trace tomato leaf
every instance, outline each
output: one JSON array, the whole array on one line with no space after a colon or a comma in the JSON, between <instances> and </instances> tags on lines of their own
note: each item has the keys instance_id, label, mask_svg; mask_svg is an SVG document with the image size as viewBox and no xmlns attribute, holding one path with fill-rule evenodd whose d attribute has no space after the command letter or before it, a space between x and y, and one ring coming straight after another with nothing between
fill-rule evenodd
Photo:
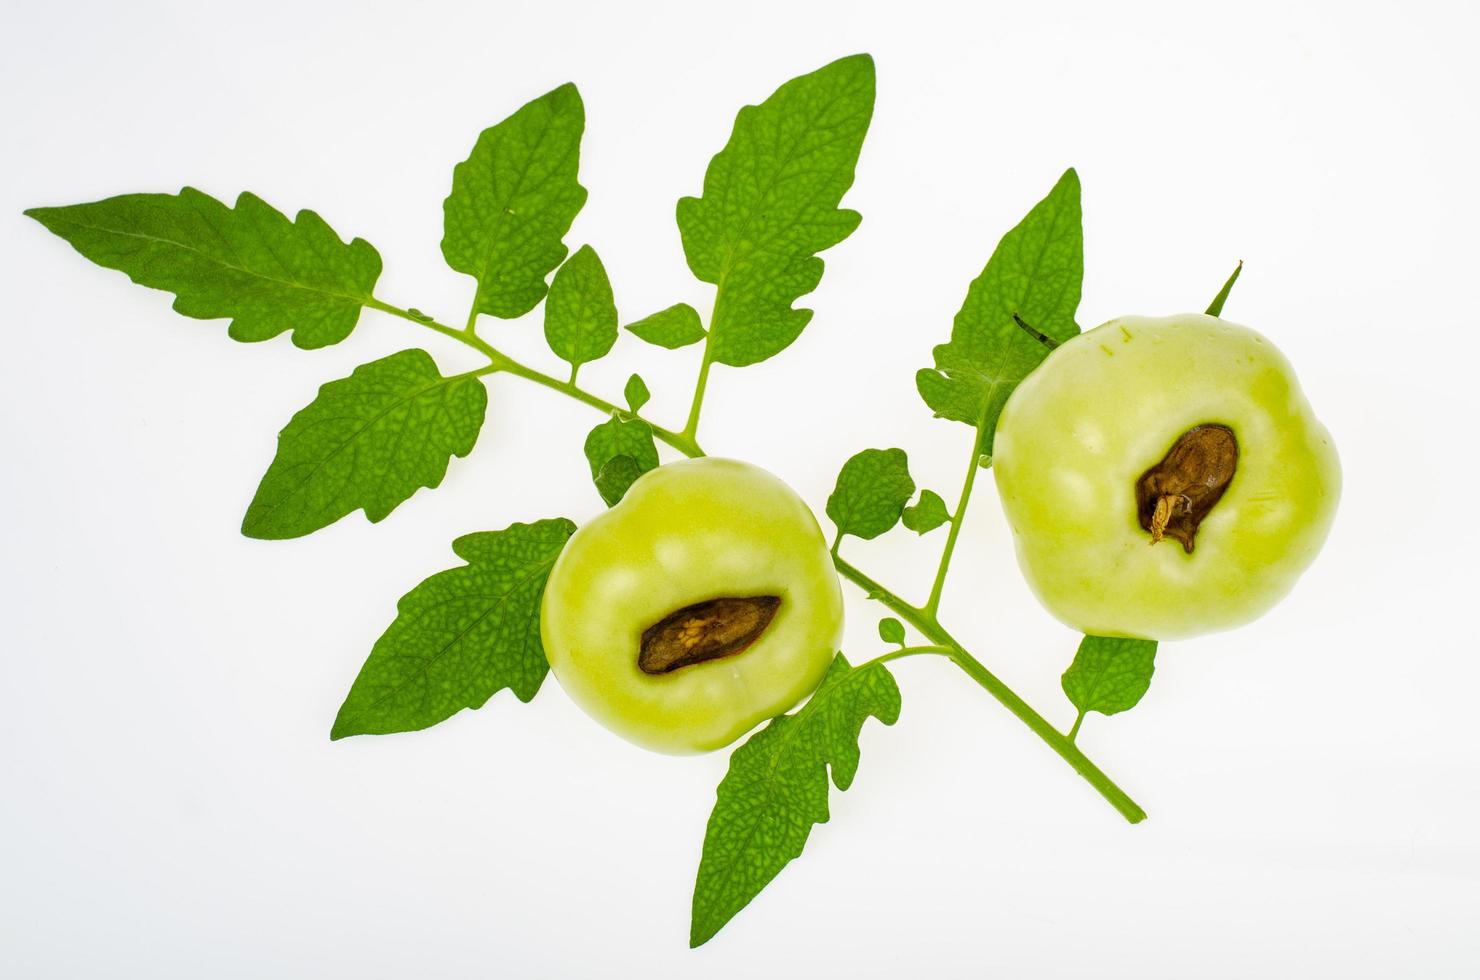
<instances>
[{"instance_id":1,"label":"tomato leaf","mask_svg":"<svg viewBox=\"0 0 1480 980\"><path fill-rule=\"evenodd\" d=\"M857 453L846 462L840 472L833 492L827 501L826 512L843 536L849 534L866 539L874 538L890 530L900 519L903 508L915 491L915 484L908 471L907 456L903 450L895 448L886 450L870 449Z\"/></svg>"},{"instance_id":2,"label":"tomato leaf","mask_svg":"<svg viewBox=\"0 0 1480 980\"><path fill-rule=\"evenodd\" d=\"M577 370L581 364L601 358L610 351L617 338L617 312L610 283L603 265L595 251L588 244L577 251L555 274L545 306L544 333L551 350Z\"/></svg>"},{"instance_id":3,"label":"tomato leaf","mask_svg":"<svg viewBox=\"0 0 1480 980\"><path fill-rule=\"evenodd\" d=\"M1242 271L1243 261L1239 260L1235 268L1218 292L1206 310L1208 316L1221 317L1224 306Z\"/></svg>"},{"instance_id":4,"label":"tomato leaf","mask_svg":"<svg viewBox=\"0 0 1480 980\"><path fill-rule=\"evenodd\" d=\"M902 521L905 527L922 535L940 526L950 520L951 516L940 496L930 489L923 489L916 504L904 508L902 512Z\"/></svg>"},{"instance_id":5,"label":"tomato leaf","mask_svg":"<svg viewBox=\"0 0 1480 980\"><path fill-rule=\"evenodd\" d=\"M650 425L641 419L628 419L614 416L596 427L588 434L584 447L593 480L604 501L610 506L618 502L633 482L644 473L659 466L659 461Z\"/></svg>"},{"instance_id":6,"label":"tomato leaf","mask_svg":"<svg viewBox=\"0 0 1480 980\"><path fill-rule=\"evenodd\" d=\"M793 308L793 302L818 287L824 264L816 254L843 241L859 226L859 213L837 207L854 180L854 170L873 111L875 80L872 58L854 54L784 84L761 104L740 109L729 142L711 161L705 176L702 197L680 199L676 215L688 264L698 280L718 285L707 354L719 363L742 367L767 359L790 345L809 322L813 311Z\"/></svg>"},{"instance_id":7,"label":"tomato leaf","mask_svg":"<svg viewBox=\"0 0 1480 980\"><path fill-rule=\"evenodd\" d=\"M704 340L707 334L702 325L698 314L689 304L679 303L626 326L625 328L644 341L651 344L669 349L677 349Z\"/></svg>"},{"instance_id":8,"label":"tomato leaf","mask_svg":"<svg viewBox=\"0 0 1480 980\"><path fill-rule=\"evenodd\" d=\"M892 644L903 644L906 636L903 624L898 619L891 617L885 617L878 622L878 631L881 641Z\"/></svg>"},{"instance_id":9,"label":"tomato leaf","mask_svg":"<svg viewBox=\"0 0 1480 980\"><path fill-rule=\"evenodd\" d=\"M641 466L632 456L620 454L607 461L593 477L593 481L599 493L608 506L612 506L619 502L631 486L644 472Z\"/></svg>"},{"instance_id":10,"label":"tomato leaf","mask_svg":"<svg viewBox=\"0 0 1480 980\"><path fill-rule=\"evenodd\" d=\"M1158 644L1154 641L1086 635L1080 644L1073 662L1062 676L1062 689L1081 714L1093 711L1108 715L1128 710L1136 705L1149 688L1154 670L1154 660Z\"/></svg>"},{"instance_id":11,"label":"tomato leaf","mask_svg":"<svg viewBox=\"0 0 1480 980\"><path fill-rule=\"evenodd\" d=\"M426 351L409 349L356 368L349 377L324 384L313 402L295 414L279 435L277 452L246 512L241 531L251 538L288 539L316 531L363 507L370 522L379 522L420 488L439 486L451 457L464 457L472 450L484 418L487 396L485 387L475 373L443 377Z\"/></svg>"},{"instance_id":12,"label":"tomato leaf","mask_svg":"<svg viewBox=\"0 0 1480 980\"><path fill-rule=\"evenodd\" d=\"M514 524L502 531L468 534L453 541L453 551L468 564L432 575L399 600L397 617L374 646L339 711L331 731L331 740L362 734L382 734L427 729L465 708L478 709L502 688L509 688L524 703L536 695L548 670L540 636L540 604L549 571L576 525L566 519L549 519L530 524Z\"/></svg>"},{"instance_id":13,"label":"tomato leaf","mask_svg":"<svg viewBox=\"0 0 1480 980\"><path fill-rule=\"evenodd\" d=\"M997 416L1015 386L1045 358L1049 351L1014 322L1015 313L1054 340L1063 341L1080 332L1074 318L1080 296L1084 268L1079 179L1071 168L1015 228L1003 237L979 277L970 286L964 303L955 318L950 342L934 348L934 367L920 370L916 377L918 393L937 416L984 429L983 453L990 453Z\"/></svg>"},{"instance_id":14,"label":"tomato leaf","mask_svg":"<svg viewBox=\"0 0 1480 980\"><path fill-rule=\"evenodd\" d=\"M197 319L230 318L229 337L244 342L263 341L290 330L294 345L310 350L339 342L350 334L381 272L381 257L371 245L358 237L346 245L314 211L302 210L293 221L251 193L241 193L234 208L188 186L178 194L131 194L80 205L31 209L25 212L96 264L123 272L140 285L175 293L175 311Z\"/></svg>"},{"instance_id":15,"label":"tomato leaf","mask_svg":"<svg viewBox=\"0 0 1480 980\"><path fill-rule=\"evenodd\" d=\"M546 278L568 254L563 238L586 199L586 191L577 181L580 143L584 127L584 107L576 87L568 83L528 103L480 135L468 159L454 167L452 190L444 203L444 235L441 245L446 262L455 270L473 276L478 282L475 311L503 318L517 317L533 309L546 294Z\"/></svg>"},{"instance_id":16,"label":"tomato leaf","mask_svg":"<svg viewBox=\"0 0 1480 980\"><path fill-rule=\"evenodd\" d=\"M650 393L645 383L639 375L634 373L629 378L624 388L624 397L629 407L634 413L639 412L644 405L650 400Z\"/></svg>"},{"instance_id":17,"label":"tomato leaf","mask_svg":"<svg viewBox=\"0 0 1480 980\"><path fill-rule=\"evenodd\" d=\"M728 772L719 785L716 803L708 822L693 896L690 943L693 948L707 942L793 859L801 854L813 824L828 821L828 771L840 792L851 786L859 761L858 738L865 720L872 715L888 726L897 720L902 702L892 675L878 662L854 668L839 653L817 691L799 711L775 718L732 753Z\"/></svg>"}]
</instances>

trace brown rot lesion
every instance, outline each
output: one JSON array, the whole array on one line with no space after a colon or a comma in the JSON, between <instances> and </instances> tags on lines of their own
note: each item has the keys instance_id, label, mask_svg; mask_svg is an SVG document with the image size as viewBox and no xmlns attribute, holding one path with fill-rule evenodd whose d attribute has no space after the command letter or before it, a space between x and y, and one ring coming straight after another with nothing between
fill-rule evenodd
<instances>
[{"instance_id":1,"label":"brown rot lesion","mask_svg":"<svg viewBox=\"0 0 1480 980\"><path fill-rule=\"evenodd\" d=\"M692 604L676 610L645 630L642 635L637 661L642 672L656 675L667 674L685 667L740 654L756 642L770 625L780 606L781 598L775 594L740 597L721 597Z\"/></svg>"},{"instance_id":2,"label":"brown rot lesion","mask_svg":"<svg viewBox=\"0 0 1480 980\"><path fill-rule=\"evenodd\" d=\"M1191 427L1175 441L1161 461L1146 471L1137 481L1135 491L1140 526L1150 533L1152 545L1169 537L1180 542L1186 553L1193 553L1195 536L1201 523L1221 498L1234 477L1239 457L1238 442L1231 428L1221 424L1204 424Z\"/></svg>"}]
</instances>

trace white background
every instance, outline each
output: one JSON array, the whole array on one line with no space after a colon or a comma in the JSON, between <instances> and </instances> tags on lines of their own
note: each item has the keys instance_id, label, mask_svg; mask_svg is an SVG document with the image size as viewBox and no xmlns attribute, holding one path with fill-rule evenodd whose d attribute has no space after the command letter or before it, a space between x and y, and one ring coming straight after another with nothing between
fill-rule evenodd
<instances>
[{"instance_id":1,"label":"white background","mask_svg":"<svg viewBox=\"0 0 1480 980\"><path fill-rule=\"evenodd\" d=\"M1468 3L732 5L300 3L6 4L0 214L5 346L0 359L0 974L12 977L1476 977L1480 969L1480 789L1474 494L1477 468L1477 7ZM455 367L464 353L406 323L368 312L348 343L317 352L228 341L223 324L177 317L167 297L88 264L19 211L191 183L224 198L249 188L288 212L308 206L385 257L379 295L460 323L473 285L440 260L441 198L479 131L561 81L578 82L589 114L580 175L591 196L569 239L602 252L626 320L682 299L707 310L710 292L687 274L672 214L727 136L736 110L792 76L859 49L878 59L879 105L848 204L865 215L858 233L830 253L812 324L792 349L746 372L716 368L700 436L711 452L748 458L783 476L820 511L842 459L864 446L905 446L918 480L954 499L970 431L930 419L912 384L999 236L1073 164L1085 183L1086 274L1080 322L1203 308L1238 258L1249 264L1225 312L1267 333L1289 355L1342 452L1346 491L1330 544L1288 601L1254 626L1162 649L1152 690L1133 713L1087 719L1080 742L1152 815L1131 828L1022 726L944 662L901 662L902 720L865 729L860 776L793 865L705 949L686 950L688 903L705 821L726 755L675 760L637 750L589 722L551 681L528 707L507 695L422 734L328 742L334 710L404 590L454 561L455 535L561 513L582 521L599 509L579 446L597 416L544 390L496 377L478 450L376 527L357 514L309 538L272 544L241 538L237 526L285 421L327 379L414 343ZM954 631L1057 724L1073 719L1057 683L1076 642L1024 590L989 478L974 499L943 612ZM640 367L661 421L681 418L698 354L650 349L628 337L582 380L610 397ZM909 596L922 595L942 539L899 532L847 552ZM484 321L492 341L548 365L536 314L512 324ZM851 593L848 654L873 655L877 612Z\"/></svg>"}]
</instances>

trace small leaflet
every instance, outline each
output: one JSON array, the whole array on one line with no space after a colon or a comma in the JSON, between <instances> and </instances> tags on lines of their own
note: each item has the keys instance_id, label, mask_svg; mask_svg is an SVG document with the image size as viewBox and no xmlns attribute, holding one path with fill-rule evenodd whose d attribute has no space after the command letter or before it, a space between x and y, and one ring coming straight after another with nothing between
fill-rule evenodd
<instances>
[{"instance_id":1,"label":"small leaflet","mask_svg":"<svg viewBox=\"0 0 1480 980\"><path fill-rule=\"evenodd\" d=\"M826 512L842 534L868 539L874 538L888 531L898 523L905 505L914 493L915 485L909 473L906 453L901 449L896 448L887 450L869 449L857 453L845 463L839 474L835 488L827 501Z\"/></svg>"},{"instance_id":2,"label":"small leaflet","mask_svg":"<svg viewBox=\"0 0 1480 980\"><path fill-rule=\"evenodd\" d=\"M881 641L892 644L903 644L906 636L903 624L898 619L891 617L885 617L878 622L878 631Z\"/></svg>"},{"instance_id":3,"label":"small leaflet","mask_svg":"<svg viewBox=\"0 0 1480 980\"><path fill-rule=\"evenodd\" d=\"M904 508L902 512L902 521L905 527L922 535L949 521L951 517L941 497L933 491L924 488L916 504Z\"/></svg>"},{"instance_id":4,"label":"small leaflet","mask_svg":"<svg viewBox=\"0 0 1480 980\"><path fill-rule=\"evenodd\" d=\"M668 349L677 349L703 341L707 335L701 323L698 313L688 304L679 303L626 326L625 329L647 343Z\"/></svg>"},{"instance_id":5,"label":"small leaflet","mask_svg":"<svg viewBox=\"0 0 1480 980\"><path fill-rule=\"evenodd\" d=\"M553 353L577 369L580 365L603 357L611 350L617 338L617 312L607 274L596 252L588 245L578 250L556 273L545 305L544 330L546 339Z\"/></svg>"},{"instance_id":6,"label":"small leaflet","mask_svg":"<svg viewBox=\"0 0 1480 980\"><path fill-rule=\"evenodd\" d=\"M1156 641L1086 635L1080 644L1073 662L1063 675L1061 683L1065 693L1081 714L1093 711L1108 715L1128 710L1136 705L1149 688L1154 670L1154 660L1158 645Z\"/></svg>"},{"instance_id":7,"label":"small leaflet","mask_svg":"<svg viewBox=\"0 0 1480 980\"><path fill-rule=\"evenodd\" d=\"M651 429L648 423L639 419L628 419L615 416L592 429L583 445L593 480L604 501L610 506L618 502L636 479L660 464Z\"/></svg>"},{"instance_id":8,"label":"small leaflet","mask_svg":"<svg viewBox=\"0 0 1480 980\"><path fill-rule=\"evenodd\" d=\"M637 413L650 400L650 393L645 383L639 375L635 373L629 377L624 389L624 396L627 403L632 412Z\"/></svg>"}]
</instances>

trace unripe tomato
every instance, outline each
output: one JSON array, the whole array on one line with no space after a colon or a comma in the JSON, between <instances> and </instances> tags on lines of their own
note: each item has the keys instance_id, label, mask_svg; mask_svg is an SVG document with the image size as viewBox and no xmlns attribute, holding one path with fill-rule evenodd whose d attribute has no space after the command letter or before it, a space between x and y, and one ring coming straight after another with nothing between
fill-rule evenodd
<instances>
[{"instance_id":1,"label":"unripe tomato","mask_svg":"<svg viewBox=\"0 0 1480 980\"><path fill-rule=\"evenodd\" d=\"M670 753L703 752L726 745L762 721L788 710L818 685L839 647L843 622L841 590L822 531L808 506L787 485L763 469L731 459L702 458L667 464L639 477L615 506L576 531L553 567L543 598L541 626L546 655L560 684L583 709L615 732L647 748Z\"/></svg>"},{"instance_id":2,"label":"unripe tomato","mask_svg":"<svg viewBox=\"0 0 1480 980\"><path fill-rule=\"evenodd\" d=\"M1036 595L1054 616L1078 631L1099 635L1169 640L1234 627L1260 616L1286 595L1320 550L1334 516L1340 490L1340 466L1330 435L1313 414L1288 361L1267 339L1250 329L1208 315L1190 314L1161 318L1118 318L1061 344L1019 385L1003 408L995 434L993 469L1022 570Z\"/></svg>"}]
</instances>

